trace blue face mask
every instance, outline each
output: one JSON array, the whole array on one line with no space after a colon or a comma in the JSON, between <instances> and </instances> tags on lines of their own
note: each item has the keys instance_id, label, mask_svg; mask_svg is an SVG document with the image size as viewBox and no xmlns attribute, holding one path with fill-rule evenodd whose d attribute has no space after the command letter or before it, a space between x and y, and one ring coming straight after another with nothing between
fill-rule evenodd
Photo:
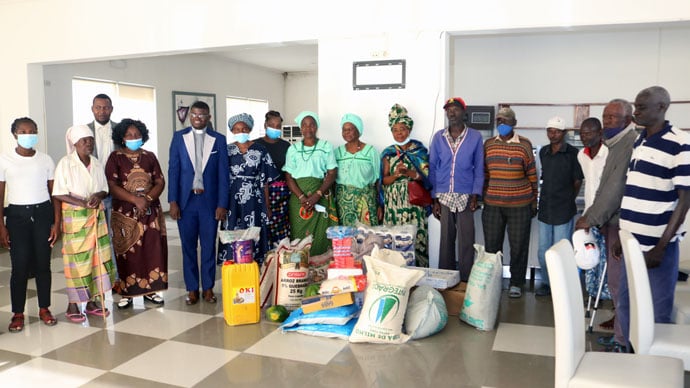
<instances>
[{"instance_id":1,"label":"blue face mask","mask_svg":"<svg viewBox=\"0 0 690 388\"><path fill-rule=\"evenodd\" d=\"M394 140L394 144L402 147L403 146L404 146L410 142L410 137L408 137L402 142L398 142Z\"/></svg>"},{"instance_id":2,"label":"blue face mask","mask_svg":"<svg viewBox=\"0 0 690 388\"><path fill-rule=\"evenodd\" d=\"M271 139L277 139L281 137L282 132L280 129L270 128L272 127L267 127L266 130L266 135Z\"/></svg>"},{"instance_id":3,"label":"blue face mask","mask_svg":"<svg viewBox=\"0 0 690 388\"><path fill-rule=\"evenodd\" d=\"M238 134L234 134L234 140L239 143L241 144L246 143L249 139L249 134L245 133L240 133Z\"/></svg>"},{"instance_id":4,"label":"blue face mask","mask_svg":"<svg viewBox=\"0 0 690 388\"><path fill-rule=\"evenodd\" d=\"M125 142L126 147L132 151L136 151L141 147L143 143L143 139L139 138L141 139L127 140Z\"/></svg>"},{"instance_id":5,"label":"blue face mask","mask_svg":"<svg viewBox=\"0 0 690 388\"><path fill-rule=\"evenodd\" d=\"M18 134L17 137L17 142L20 147L27 149L33 149L36 145L38 141L38 135L36 134Z\"/></svg>"},{"instance_id":6,"label":"blue face mask","mask_svg":"<svg viewBox=\"0 0 690 388\"><path fill-rule=\"evenodd\" d=\"M606 139L610 139L615 136L619 133L624 129L624 127L621 127L617 128L612 128L604 129L604 133L603 131L604 137Z\"/></svg>"},{"instance_id":7,"label":"blue face mask","mask_svg":"<svg viewBox=\"0 0 690 388\"><path fill-rule=\"evenodd\" d=\"M512 132L513 131L513 127L509 125L505 124L501 124L497 126L497 129L500 135L502 136L506 136Z\"/></svg>"}]
</instances>

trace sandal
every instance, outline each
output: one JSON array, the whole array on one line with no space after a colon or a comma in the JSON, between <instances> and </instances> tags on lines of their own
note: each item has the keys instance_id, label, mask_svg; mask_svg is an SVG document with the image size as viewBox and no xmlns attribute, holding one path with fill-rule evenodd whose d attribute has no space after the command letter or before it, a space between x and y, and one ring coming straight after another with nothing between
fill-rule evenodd
<instances>
[{"instance_id":1,"label":"sandal","mask_svg":"<svg viewBox=\"0 0 690 388\"><path fill-rule=\"evenodd\" d=\"M11 319L11 322L8 328L9 332L20 332L23 330L24 326L24 322L25 318L23 313L15 313Z\"/></svg>"},{"instance_id":2,"label":"sandal","mask_svg":"<svg viewBox=\"0 0 690 388\"><path fill-rule=\"evenodd\" d=\"M103 307L94 306L96 307L87 308L85 311L86 314L96 316L105 317L109 316L109 311L106 309L101 308Z\"/></svg>"},{"instance_id":3,"label":"sandal","mask_svg":"<svg viewBox=\"0 0 690 388\"><path fill-rule=\"evenodd\" d=\"M44 324L48 326L53 326L57 324L57 320L52 314L48 308L40 308L39 311L39 317L41 321L43 321Z\"/></svg>"},{"instance_id":4,"label":"sandal","mask_svg":"<svg viewBox=\"0 0 690 388\"><path fill-rule=\"evenodd\" d=\"M512 298L519 298L523 295L522 294L520 287L516 286L511 286L509 290L509 297Z\"/></svg>"},{"instance_id":5,"label":"sandal","mask_svg":"<svg viewBox=\"0 0 690 388\"><path fill-rule=\"evenodd\" d=\"M69 320L74 323L80 323L85 322L86 318L81 312L77 312L73 313L65 312L65 317Z\"/></svg>"},{"instance_id":6,"label":"sandal","mask_svg":"<svg viewBox=\"0 0 690 388\"><path fill-rule=\"evenodd\" d=\"M150 294L144 295L144 300L152 303L158 305L163 305L164 303L164 299L159 295L155 293Z\"/></svg>"},{"instance_id":7,"label":"sandal","mask_svg":"<svg viewBox=\"0 0 690 388\"><path fill-rule=\"evenodd\" d=\"M120 309L124 309L130 307L132 304L132 298L128 297L122 297L117 304L117 308Z\"/></svg>"}]
</instances>

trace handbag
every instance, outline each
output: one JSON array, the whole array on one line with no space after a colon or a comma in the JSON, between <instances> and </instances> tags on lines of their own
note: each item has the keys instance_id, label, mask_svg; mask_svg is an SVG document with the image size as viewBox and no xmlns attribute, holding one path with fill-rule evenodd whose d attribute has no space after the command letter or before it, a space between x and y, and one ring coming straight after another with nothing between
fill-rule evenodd
<instances>
[{"instance_id":1,"label":"handbag","mask_svg":"<svg viewBox=\"0 0 690 388\"><path fill-rule=\"evenodd\" d=\"M408 200L410 204L423 207L432 206L433 202L430 191L424 188L424 187L421 183L417 181L412 180L408 182Z\"/></svg>"},{"instance_id":2,"label":"handbag","mask_svg":"<svg viewBox=\"0 0 690 388\"><path fill-rule=\"evenodd\" d=\"M408 183L408 202L413 205L424 207L432 206L433 202L433 198L431 196L430 190L426 189L425 185L415 180L409 180ZM405 156L410 162L414 167L418 174L425 179L425 182L427 182L425 176L419 167L405 154Z\"/></svg>"}]
</instances>

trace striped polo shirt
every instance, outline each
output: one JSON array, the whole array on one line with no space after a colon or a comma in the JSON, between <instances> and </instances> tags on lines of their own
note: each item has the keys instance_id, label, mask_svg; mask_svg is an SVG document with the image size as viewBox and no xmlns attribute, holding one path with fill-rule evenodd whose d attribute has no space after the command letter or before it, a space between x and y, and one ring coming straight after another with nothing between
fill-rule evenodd
<instances>
[{"instance_id":1,"label":"striped polo shirt","mask_svg":"<svg viewBox=\"0 0 690 388\"><path fill-rule=\"evenodd\" d=\"M506 207L522 207L536 202L537 196L537 182L536 167L531 142L526 138L515 134L510 140L504 141L498 136L488 139L484 144L485 167L484 194L484 201L487 205Z\"/></svg>"},{"instance_id":2,"label":"striped polo shirt","mask_svg":"<svg viewBox=\"0 0 690 388\"><path fill-rule=\"evenodd\" d=\"M690 136L679 128L673 127L667 121L661 131L648 137L646 130L641 133L635 142L628 170L625 192L621 205L620 228L631 232L639 242L644 252L650 250L657 244L665 229L677 204L678 198L677 189L690 189ZM686 232L682 225L670 241L675 241Z\"/></svg>"}]
</instances>

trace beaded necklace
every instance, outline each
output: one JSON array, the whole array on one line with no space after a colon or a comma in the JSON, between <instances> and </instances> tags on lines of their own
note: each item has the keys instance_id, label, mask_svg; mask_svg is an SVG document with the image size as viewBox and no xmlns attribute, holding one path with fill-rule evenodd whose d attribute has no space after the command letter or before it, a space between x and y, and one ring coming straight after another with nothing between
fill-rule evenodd
<instances>
[{"instance_id":1,"label":"beaded necklace","mask_svg":"<svg viewBox=\"0 0 690 388\"><path fill-rule=\"evenodd\" d=\"M305 162L310 160L315 151L317 147L318 143L319 140L317 139L313 147L314 148L309 151L306 151L304 150L305 146L303 142L302 145L302 151L301 156L303 160ZM309 155L306 157L305 159L305 155Z\"/></svg>"}]
</instances>

